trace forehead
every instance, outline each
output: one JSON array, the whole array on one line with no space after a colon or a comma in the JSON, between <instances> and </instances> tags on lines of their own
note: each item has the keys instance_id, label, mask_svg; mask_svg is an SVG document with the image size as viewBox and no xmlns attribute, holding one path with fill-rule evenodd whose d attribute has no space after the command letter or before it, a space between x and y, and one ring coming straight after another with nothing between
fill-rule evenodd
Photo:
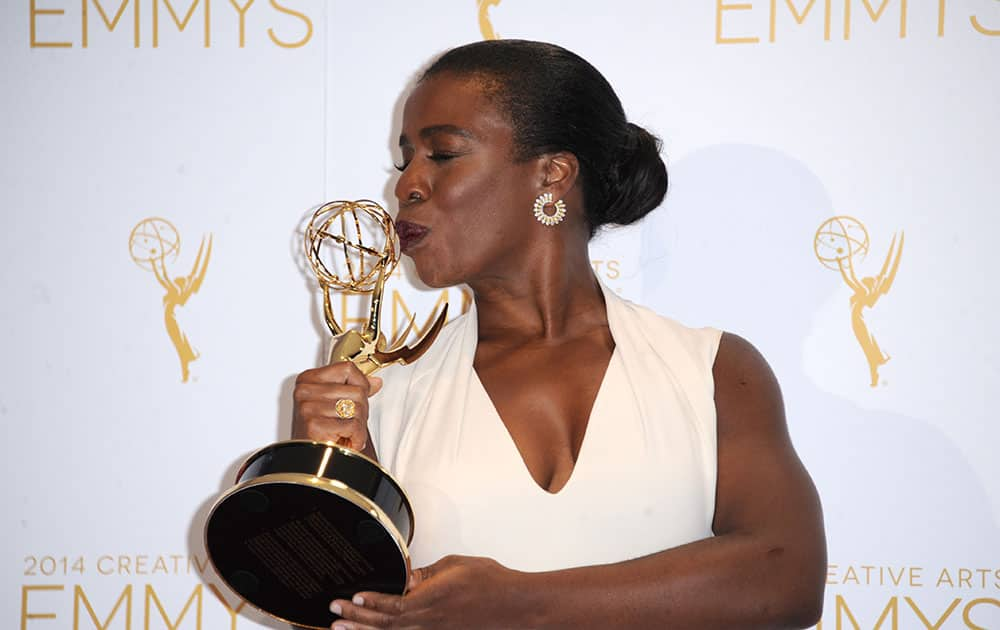
<instances>
[{"instance_id":1,"label":"forehead","mask_svg":"<svg viewBox=\"0 0 1000 630\"><path fill-rule=\"evenodd\" d=\"M466 131L476 138L484 139L500 135L509 138L511 134L511 125L488 95L481 80L444 74L429 77L419 83L407 99L403 111L402 134L412 142L427 128L456 127Z\"/></svg>"}]
</instances>

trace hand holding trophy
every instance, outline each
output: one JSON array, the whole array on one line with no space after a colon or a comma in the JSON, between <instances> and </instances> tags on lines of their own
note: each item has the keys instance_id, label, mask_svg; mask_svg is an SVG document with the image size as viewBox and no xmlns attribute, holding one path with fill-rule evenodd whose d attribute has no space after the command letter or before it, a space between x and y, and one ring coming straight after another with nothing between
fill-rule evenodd
<instances>
[{"instance_id":1,"label":"hand holding trophy","mask_svg":"<svg viewBox=\"0 0 1000 630\"><path fill-rule=\"evenodd\" d=\"M413 512L401 487L377 462L350 448L350 440L340 439L338 443L294 440L275 443L252 454L238 472L235 486L223 494L210 511L205 530L206 550L219 576L251 605L280 620L307 628L328 628L337 617L328 610L329 601L367 590L401 594L405 589L410 568L407 546L413 535ZM323 291L324 318L334 336L329 355L329 362L350 361L366 376L392 363L409 363L420 357L433 342L448 316L446 306L416 345L404 345L414 321L390 344L380 329L380 313L385 281L399 260L399 244L391 218L378 204L367 200L329 202L315 211L304 236L306 255ZM362 330L344 330L334 318L330 289L371 294L369 316ZM354 411L350 400L337 401L337 415L348 419Z\"/></svg>"}]
</instances>

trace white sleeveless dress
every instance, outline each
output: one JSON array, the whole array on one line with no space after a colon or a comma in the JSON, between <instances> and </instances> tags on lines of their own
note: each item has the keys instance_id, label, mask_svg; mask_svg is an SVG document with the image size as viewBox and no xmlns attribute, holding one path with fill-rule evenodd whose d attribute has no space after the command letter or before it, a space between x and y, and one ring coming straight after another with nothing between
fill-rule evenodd
<instances>
[{"instance_id":1,"label":"white sleeveless dress","mask_svg":"<svg viewBox=\"0 0 1000 630\"><path fill-rule=\"evenodd\" d=\"M387 368L384 389L371 400L370 431L381 462L404 487L415 513L415 532L410 549L413 567L425 566L449 554L486 556L516 570L540 571L614 562L638 557L711 536L716 480L716 429L712 368L721 333L715 329L690 329L605 291L610 330L616 346L594 404L572 477L558 493L549 493L536 484L472 366L478 338L475 308L447 325L426 355L412 365ZM551 370L572 370L572 365L553 365Z\"/></svg>"}]
</instances>

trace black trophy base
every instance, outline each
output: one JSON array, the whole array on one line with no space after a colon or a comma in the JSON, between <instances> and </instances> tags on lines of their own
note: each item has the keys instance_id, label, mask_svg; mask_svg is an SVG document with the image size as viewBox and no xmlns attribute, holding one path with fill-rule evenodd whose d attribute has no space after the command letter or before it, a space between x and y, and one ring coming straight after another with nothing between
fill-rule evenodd
<instances>
[{"instance_id":1,"label":"black trophy base","mask_svg":"<svg viewBox=\"0 0 1000 630\"><path fill-rule=\"evenodd\" d=\"M350 599L356 592L367 591L402 594L409 574L409 558L406 547L413 526L408 503L396 484L377 464L352 451L327 444L295 441L272 445L248 459L235 486L216 503L206 524L206 550L219 576L250 605L275 618L305 628L329 628L337 618L328 608L333 599ZM325 475L317 475L316 457ZM291 470L306 467L311 473Z\"/></svg>"}]
</instances>

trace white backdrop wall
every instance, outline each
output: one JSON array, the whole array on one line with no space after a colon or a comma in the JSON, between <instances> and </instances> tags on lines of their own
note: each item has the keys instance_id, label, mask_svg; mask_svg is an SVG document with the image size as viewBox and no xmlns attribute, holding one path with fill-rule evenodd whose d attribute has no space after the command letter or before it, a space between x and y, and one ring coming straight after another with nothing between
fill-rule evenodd
<instances>
[{"instance_id":1,"label":"white backdrop wall","mask_svg":"<svg viewBox=\"0 0 1000 630\"><path fill-rule=\"evenodd\" d=\"M825 628L1000 628L1000 427L997 423L998 334L989 313L999 305L993 244L1000 227L997 176L1000 171L1000 2L991 0L750 0L646 1L463 0L410 3L366 0L8 0L0 9L2 140L0 262L0 411L5 469L0 627L28 629L245 629L275 625L248 614L210 572L199 541L205 512L247 452L288 434L291 383L297 372L316 364L324 337L315 291L298 255L302 219L312 206L332 198L376 197L390 206L400 108L416 70L446 48L493 34L559 42L596 64L618 90L631 119L664 137L672 188L665 205L638 226L600 233L591 250L595 270L614 290L691 324L713 325L745 335L763 350L783 385L792 436L823 497L830 546ZM852 258L856 276L888 288L877 295L821 264L813 245L819 226L835 216L869 247ZM405 267L394 282L386 318L426 317L441 294L413 286ZM193 294L162 284L129 254L162 242L168 276L201 278ZM890 358L872 381L850 300L868 292L862 323ZM180 355L197 354L183 383ZM341 314L356 314L361 305L350 299Z\"/></svg>"}]
</instances>

